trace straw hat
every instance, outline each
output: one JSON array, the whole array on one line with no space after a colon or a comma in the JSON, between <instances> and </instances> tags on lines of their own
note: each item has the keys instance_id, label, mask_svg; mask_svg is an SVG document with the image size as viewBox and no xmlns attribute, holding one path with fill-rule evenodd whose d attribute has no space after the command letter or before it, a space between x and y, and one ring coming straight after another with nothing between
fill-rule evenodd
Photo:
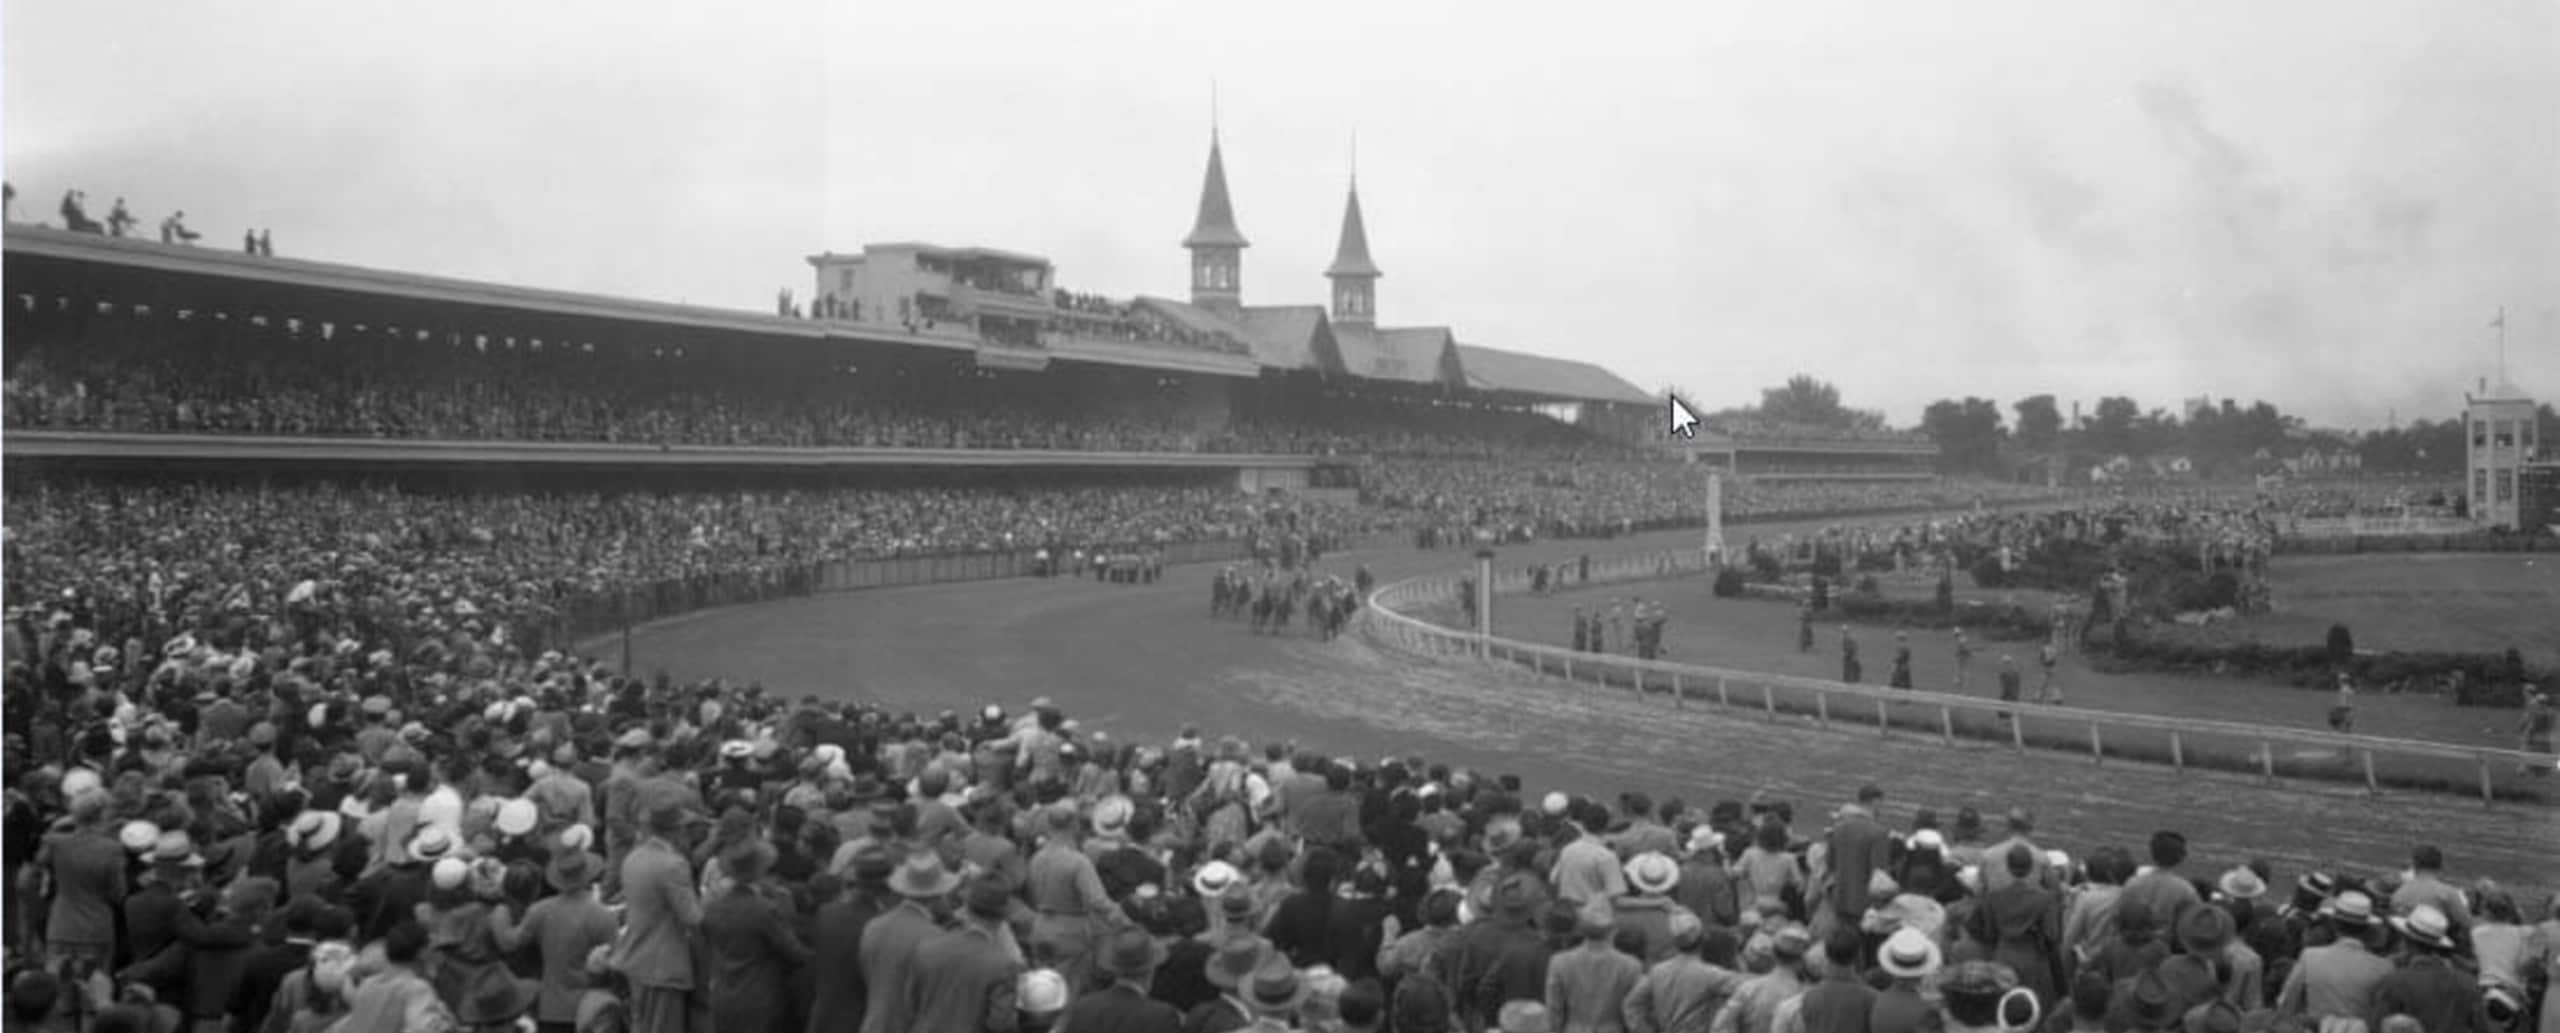
<instances>
[{"instance_id":1,"label":"straw hat","mask_svg":"<svg viewBox=\"0 0 2560 1033\"><path fill-rule=\"evenodd\" d=\"M1894 977L1916 979L1928 977L1943 965L1943 954L1933 938L1915 929L1906 928L1893 933L1879 949L1879 965Z\"/></svg>"}]
</instances>

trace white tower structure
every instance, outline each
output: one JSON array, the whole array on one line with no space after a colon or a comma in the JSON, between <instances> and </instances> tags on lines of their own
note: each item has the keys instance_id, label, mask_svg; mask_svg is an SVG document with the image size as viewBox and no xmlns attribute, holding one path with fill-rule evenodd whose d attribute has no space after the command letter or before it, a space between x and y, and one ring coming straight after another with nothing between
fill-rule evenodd
<instances>
[{"instance_id":1,"label":"white tower structure","mask_svg":"<svg viewBox=\"0 0 2560 1033\"><path fill-rule=\"evenodd\" d=\"M2537 451L2535 402L2521 390L2504 379L2493 388L2484 378L2478 395L2466 395L2466 495L2470 517L2484 526L2513 528L2519 525L2521 471Z\"/></svg>"}]
</instances>

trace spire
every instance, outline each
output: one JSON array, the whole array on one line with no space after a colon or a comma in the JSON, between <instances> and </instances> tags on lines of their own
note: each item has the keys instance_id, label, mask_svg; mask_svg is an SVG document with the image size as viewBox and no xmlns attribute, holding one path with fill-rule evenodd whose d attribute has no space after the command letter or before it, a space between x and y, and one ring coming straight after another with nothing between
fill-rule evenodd
<instances>
[{"instance_id":1,"label":"spire","mask_svg":"<svg viewBox=\"0 0 2560 1033\"><path fill-rule=\"evenodd\" d=\"M1182 243L1185 248L1221 247L1239 248L1250 246L1237 227L1224 170L1221 149L1214 127L1212 145L1194 227Z\"/></svg>"},{"instance_id":2,"label":"spire","mask_svg":"<svg viewBox=\"0 0 2560 1033\"><path fill-rule=\"evenodd\" d=\"M1371 259L1357 189L1355 172L1348 194L1336 255L1325 273L1328 278L1358 277L1376 278L1383 274Z\"/></svg>"}]
</instances>

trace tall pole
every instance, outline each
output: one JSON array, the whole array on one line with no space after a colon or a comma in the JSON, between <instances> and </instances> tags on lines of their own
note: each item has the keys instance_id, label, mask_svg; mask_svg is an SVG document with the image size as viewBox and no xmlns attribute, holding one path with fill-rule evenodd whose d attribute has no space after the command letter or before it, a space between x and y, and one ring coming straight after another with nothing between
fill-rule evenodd
<instances>
[{"instance_id":1,"label":"tall pole","mask_svg":"<svg viewBox=\"0 0 2560 1033\"><path fill-rule=\"evenodd\" d=\"M1491 609L1494 594L1492 585L1494 549L1481 547L1476 553L1476 620L1477 650L1480 657L1489 656L1489 644L1493 628Z\"/></svg>"},{"instance_id":2,"label":"tall pole","mask_svg":"<svg viewBox=\"0 0 2560 1033\"><path fill-rule=\"evenodd\" d=\"M1722 532L1721 476L1711 470L1707 477L1707 532L1704 547L1709 567L1721 566L1724 562L1725 544Z\"/></svg>"}]
</instances>

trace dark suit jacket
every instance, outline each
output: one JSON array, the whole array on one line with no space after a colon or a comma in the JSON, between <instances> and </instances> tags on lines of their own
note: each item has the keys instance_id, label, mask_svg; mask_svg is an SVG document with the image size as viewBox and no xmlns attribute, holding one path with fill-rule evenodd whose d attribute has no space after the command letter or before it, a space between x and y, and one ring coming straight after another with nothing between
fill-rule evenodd
<instances>
[{"instance_id":1,"label":"dark suit jacket","mask_svg":"<svg viewBox=\"0 0 2560 1033\"><path fill-rule=\"evenodd\" d=\"M881 898L857 891L853 896L824 905L816 915L812 965L815 989L806 1033L858 1033L866 1007L867 993L859 956L864 928L883 911Z\"/></svg>"},{"instance_id":2,"label":"dark suit jacket","mask_svg":"<svg viewBox=\"0 0 2560 1033\"><path fill-rule=\"evenodd\" d=\"M1828 855L1833 881L1830 897L1834 910L1844 916L1862 916L1869 907L1868 890L1872 872L1891 868L1892 835L1870 815L1852 815L1833 828L1828 837Z\"/></svg>"},{"instance_id":3,"label":"dark suit jacket","mask_svg":"<svg viewBox=\"0 0 2560 1033\"><path fill-rule=\"evenodd\" d=\"M709 1004L716 1030L744 1033L774 1033L787 1009L786 991L792 970L810 959L810 951L791 930L789 918L775 902L757 894L753 887L742 885L712 901L703 911L701 932L710 963L707 975Z\"/></svg>"},{"instance_id":4,"label":"dark suit jacket","mask_svg":"<svg viewBox=\"0 0 2560 1033\"><path fill-rule=\"evenodd\" d=\"M961 927L940 933L918 945L909 982L908 1003L912 1029L961 1033L1007 1033L1017 1026L1016 981L1024 968L998 940L998 932L966 922Z\"/></svg>"},{"instance_id":5,"label":"dark suit jacket","mask_svg":"<svg viewBox=\"0 0 2560 1033\"><path fill-rule=\"evenodd\" d=\"M940 931L935 921L921 906L910 902L902 902L870 922L864 930L858 956L867 992L866 1009L860 1033L899 1033L916 1028L906 1010L908 985L911 980L917 948Z\"/></svg>"},{"instance_id":6,"label":"dark suit jacket","mask_svg":"<svg viewBox=\"0 0 2560 1033\"><path fill-rule=\"evenodd\" d=\"M1182 1027L1181 1015L1172 1005L1144 996L1125 984L1116 985L1086 994L1072 1002L1061 1018L1059 1028L1071 1033L1179 1033Z\"/></svg>"}]
</instances>

